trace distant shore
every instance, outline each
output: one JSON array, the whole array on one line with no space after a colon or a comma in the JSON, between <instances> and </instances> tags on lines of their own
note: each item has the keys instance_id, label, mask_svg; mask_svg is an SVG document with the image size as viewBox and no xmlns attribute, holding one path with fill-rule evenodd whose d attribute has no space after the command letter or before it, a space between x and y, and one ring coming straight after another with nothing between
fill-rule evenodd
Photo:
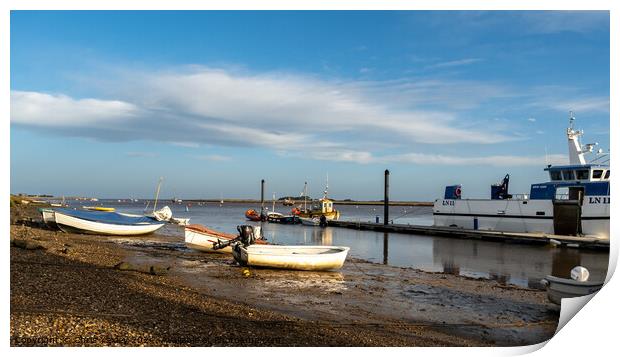
<instances>
[{"instance_id":1,"label":"distant shore","mask_svg":"<svg viewBox=\"0 0 620 357\"><path fill-rule=\"evenodd\" d=\"M374 201L370 200L362 201L348 200L338 200L332 199L335 205L360 205L367 206L378 205L383 206L383 200L378 200ZM389 206L433 206L433 202L423 201L390 201ZM48 201L55 201L62 200L62 197L40 196L17 196L11 195L13 199L19 199L31 201L45 200ZM260 204L260 200L254 199L231 199L224 198L223 201L227 203L237 203ZM213 203L218 203L223 199L179 199L183 202L196 203L200 202ZM90 203L91 199L80 197L65 197L66 200L74 200L79 199ZM110 199L98 199L101 200L120 200L127 201L131 199L114 198ZM153 201L153 198L145 199L140 197L139 201ZM160 199L160 202L173 201L169 198ZM281 204L285 201L283 200L276 200L276 203ZM296 201L295 202L296 205L304 202L302 200ZM270 203L274 201L270 199L266 199L265 202Z\"/></svg>"}]
</instances>

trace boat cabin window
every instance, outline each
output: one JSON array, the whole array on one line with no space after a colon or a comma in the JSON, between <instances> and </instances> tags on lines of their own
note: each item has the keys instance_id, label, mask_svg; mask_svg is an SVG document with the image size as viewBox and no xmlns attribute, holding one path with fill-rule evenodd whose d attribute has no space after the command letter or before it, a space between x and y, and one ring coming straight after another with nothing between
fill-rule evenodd
<instances>
[{"instance_id":1,"label":"boat cabin window","mask_svg":"<svg viewBox=\"0 0 620 357\"><path fill-rule=\"evenodd\" d=\"M577 180L588 180L589 178L589 170L577 170L576 172L576 176Z\"/></svg>"},{"instance_id":2,"label":"boat cabin window","mask_svg":"<svg viewBox=\"0 0 620 357\"><path fill-rule=\"evenodd\" d=\"M610 175L610 170L607 170L606 174L605 175L605 179L609 179Z\"/></svg>"},{"instance_id":3,"label":"boat cabin window","mask_svg":"<svg viewBox=\"0 0 620 357\"><path fill-rule=\"evenodd\" d=\"M593 170L592 177L594 179L601 179L603 175L603 170Z\"/></svg>"},{"instance_id":4,"label":"boat cabin window","mask_svg":"<svg viewBox=\"0 0 620 357\"><path fill-rule=\"evenodd\" d=\"M571 170L563 170L562 173L563 179L566 180L574 180L574 172Z\"/></svg>"},{"instance_id":5,"label":"boat cabin window","mask_svg":"<svg viewBox=\"0 0 620 357\"><path fill-rule=\"evenodd\" d=\"M554 171L550 171L550 177L552 181L561 181L562 179L561 175L561 171L557 170L552 170Z\"/></svg>"}]
</instances>

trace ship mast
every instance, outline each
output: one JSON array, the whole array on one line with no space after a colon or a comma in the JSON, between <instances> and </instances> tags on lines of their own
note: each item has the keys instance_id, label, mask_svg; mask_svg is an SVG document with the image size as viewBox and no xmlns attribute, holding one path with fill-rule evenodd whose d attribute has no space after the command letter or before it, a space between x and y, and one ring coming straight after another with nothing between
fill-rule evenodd
<instances>
[{"instance_id":1,"label":"ship mast","mask_svg":"<svg viewBox=\"0 0 620 357\"><path fill-rule=\"evenodd\" d=\"M586 144L583 148L579 141L579 137L583 135L583 130L574 130L573 126L575 119L574 114L571 110L569 113L569 126L567 129L567 134L569 150L569 165L582 165L586 164L585 153L592 152L593 148L599 143Z\"/></svg>"}]
</instances>

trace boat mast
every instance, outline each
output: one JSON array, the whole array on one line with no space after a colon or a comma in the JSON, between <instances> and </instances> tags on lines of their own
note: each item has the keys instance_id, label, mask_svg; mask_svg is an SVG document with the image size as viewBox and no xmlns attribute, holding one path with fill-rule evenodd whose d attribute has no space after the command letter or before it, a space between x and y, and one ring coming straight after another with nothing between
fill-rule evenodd
<instances>
[{"instance_id":1,"label":"boat mast","mask_svg":"<svg viewBox=\"0 0 620 357\"><path fill-rule=\"evenodd\" d=\"M308 210L307 209L306 203L307 191L307 182L305 182L304 187L304 211Z\"/></svg>"},{"instance_id":2,"label":"boat mast","mask_svg":"<svg viewBox=\"0 0 620 357\"><path fill-rule=\"evenodd\" d=\"M272 198L273 198L272 205L272 212L275 212L275 193L274 191Z\"/></svg>"},{"instance_id":3,"label":"boat mast","mask_svg":"<svg viewBox=\"0 0 620 357\"><path fill-rule=\"evenodd\" d=\"M579 137L583 135L583 130L574 130L573 126L575 118L574 114L571 110L569 113L569 126L567 129L567 134L569 150L569 165L582 165L586 164L584 153L589 151L584 151L579 141Z\"/></svg>"},{"instance_id":4,"label":"boat mast","mask_svg":"<svg viewBox=\"0 0 620 357\"><path fill-rule=\"evenodd\" d=\"M159 195L160 191L161 184L163 180L163 177L160 177L157 188L156 193L155 201L154 204L153 208L153 212L155 212Z\"/></svg>"}]
</instances>

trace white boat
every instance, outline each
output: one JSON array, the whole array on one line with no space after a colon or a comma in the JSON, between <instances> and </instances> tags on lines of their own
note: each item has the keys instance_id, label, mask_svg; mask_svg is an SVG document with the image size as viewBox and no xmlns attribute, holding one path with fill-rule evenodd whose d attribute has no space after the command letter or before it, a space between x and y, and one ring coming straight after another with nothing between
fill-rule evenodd
<instances>
[{"instance_id":1,"label":"white boat","mask_svg":"<svg viewBox=\"0 0 620 357\"><path fill-rule=\"evenodd\" d=\"M594 158L588 163L584 154L591 152L595 144L580 145L579 137L583 135L582 131L573 129L574 118L571 113L567 135L569 147L569 165L549 165L544 170L549 172L549 181L531 185L530 194L512 195L508 193L509 176L504 177L503 183L491 186L491 199L461 199L461 185L446 186L444 198L435 200L433 211L434 225L437 226L509 232L537 233L593 237L603 240L609 240L610 224L610 166L602 163L610 159L600 149Z\"/></svg>"},{"instance_id":2,"label":"white boat","mask_svg":"<svg viewBox=\"0 0 620 357\"><path fill-rule=\"evenodd\" d=\"M561 304L561 299L566 298L570 298L584 296L592 294L600 290L603 286L603 282L578 281L573 279L561 278L553 276L548 276L541 282L548 287L547 288L548 299L552 302L559 305Z\"/></svg>"},{"instance_id":3,"label":"white boat","mask_svg":"<svg viewBox=\"0 0 620 357\"><path fill-rule=\"evenodd\" d=\"M242 265L282 269L301 270L330 270L342 268L350 247L322 246L288 246L266 245L250 245L246 247L242 245L236 245L232 250L234 259Z\"/></svg>"},{"instance_id":4,"label":"white boat","mask_svg":"<svg viewBox=\"0 0 620 357\"><path fill-rule=\"evenodd\" d=\"M190 218L177 218L173 217L169 219L171 223L177 224L181 226L185 226L189 224Z\"/></svg>"},{"instance_id":5,"label":"white boat","mask_svg":"<svg viewBox=\"0 0 620 357\"><path fill-rule=\"evenodd\" d=\"M207 227L197 224L192 224L185 227L184 231L186 247L203 252L228 253L232 253L231 245L223 248L215 250L213 247L215 243L224 243L238 237L238 235L217 231ZM252 226L255 236L261 237L261 226ZM264 240L259 240L257 244L266 244Z\"/></svg>"},{"instance_id":6,"label":"white boat","mask_svg":"<svg viewBox=\"0 0 620 357\"><path fill-rule=\"evenodd\" d=\"M313 226L319 226L320 224L320 220L318 217L310 218L298 217L302 225Z\"/></svg>"},{"instance_id":7,"label":"white boat","mask_svg":"<svg viewBox=\"0 0 620 357\"><path fill-rule=\"evenodd\" d=\"M54 212L54 220L60 229L66 232L73 232L108 235L139 235L148 234L153 232L164 226L165 222L160 222L150 217L112 212L86 211L66 209L56 209Z\"/></svg>"},{"instance_id":8,"label":"white boat","mask_svg":"<svg viewBox=\"0 0 620 357\"><path fill-rule=\"evenodd\" d=\"M57 227L55 220L54 213L53 209L45 208L40 208L39 211L41 212L43 221L48 227L58 228Z\"/></svg>"},{"instance_id":9,"label":"white boat","mask_svg":"<svg viewBox=\"0 0 620 357\"><path fill-rule=\"evenodd\" d=\"M185 227L184 231L186 247L203 252L231 253L233 249L229 246L219 250L214 250L212 246L216 243L230 240L236 238L238 235L217 231L201 225L193 224Z\"/></svg>"}]
</instances>

